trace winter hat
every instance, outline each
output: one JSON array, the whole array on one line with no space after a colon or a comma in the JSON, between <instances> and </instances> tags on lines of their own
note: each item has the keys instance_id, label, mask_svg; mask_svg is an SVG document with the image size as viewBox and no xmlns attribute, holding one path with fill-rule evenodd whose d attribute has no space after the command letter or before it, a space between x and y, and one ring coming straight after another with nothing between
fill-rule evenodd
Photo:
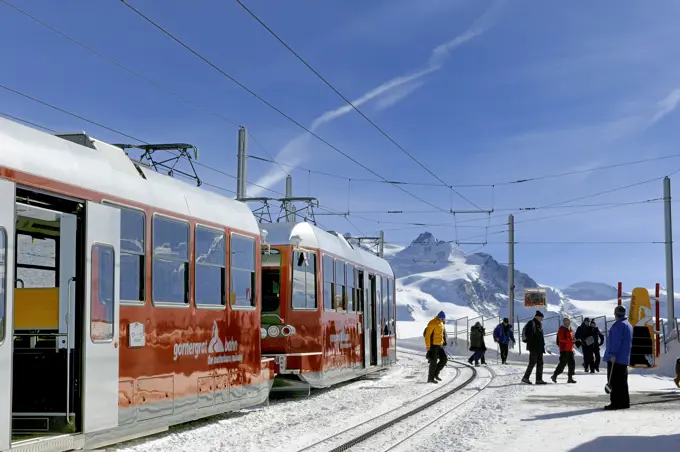
<instances>
[{"instance_id":1,"label":"winter hat","mask_svg":"<svg viewBox=\"0 0 680 452\"><path fill-rule=\"evenodd\" d=\"M535 316L537 316L543 318L544 316L544 314L540 311L537 310L535 314Z\"/></svg>"},{"instance_id":2,"label":"winter hat","mask_svg":"<svg viewBox=\"0 0 680 452\"><path fill-rule=\"evenodd\" d=\"M445 311L440 311L437 315L437 317L441 319L445 319L446 317L445 313L443 312Z\"/></svg>"},{"instance_id":3,"label":"winter hat","mask_svg":"<svg viewBox=\"0 0 680 452\"><path fill-rule=\"evenodd\" d=\"M590 322L590 318L586 317L584 319L584 324L588 324Z\"/></svg>"},{"instance_id":4,"label":"winter hat","mask_svg":"<svg viewBox=\"0 0 680 452\"><path fill-rule=\"evenodd\" d=\"M507 318L503 318L503 320L501 320L505 323L508 323L509 321L509 319Z\"/></svg>"}]
</instances>

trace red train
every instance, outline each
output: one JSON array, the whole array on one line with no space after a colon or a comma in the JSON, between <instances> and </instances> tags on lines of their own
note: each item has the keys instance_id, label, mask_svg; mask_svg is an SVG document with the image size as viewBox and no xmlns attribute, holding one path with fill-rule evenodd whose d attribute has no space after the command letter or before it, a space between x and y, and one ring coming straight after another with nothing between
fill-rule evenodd
<instances>
[{"instance_id":1,"label":"red train","mask_svg":"<svg viewBox=\"0 0 680 452\"><path fill-rule=\"evenodd\" d=\"M287 223L261 224L268 245L263 249L262 264L262 354L276 359L277 388L306 387L326 387L388 366L396 361L395 318L396 311L394 274L388 262L361 248L351 245L342 235L322 230L308 223Z\"/></svg>"},{"instance_id":2,"label":"red train","mask_svg":"<svg viewBox=\"0 0 680 452\"><path fill-rule=\"evenodd\" d=\"M385 261L348 245L331 245L327 237L313 247L307 235L293 248L286 242L270 248L261 246L260 226L246 205L161 174L130 160L122 149L81 134L55 136L0 118L0 395L0 450L62 452L85 447L93 448L161 431L169 426L262 403L268 398L278 366L283 375L295 367L296 354L301 358L300 375L322 387L394 361L394 335L382 336L376 325L383 319L378 301L392 275ZM293 252L307 262L320 262L325 252L350 264L358 277L353 287L336 278L321 287L325 272L316 270L313 297L307 291L301 316L288 315L286 291L298 287L286 272L298 275L292 264ZM288 327L271 322L273 312L261 312L263 283L268 304L273 251L280 251L278 316L290 322ZM316 303L325 303L319 288L328 286L339 304L353 302L351 311L321 309ZM318 237L322 231L300 223L292 229L311 231ZM268 343L282 344L282 354L270 349ZM365 304L372 307L365 315L356 311ZM269 340L275 330L286 339ZM279 225L267 225L273 238ZM261 314L268 323L261 328ZM388 305L394 307L393 291Z\"/></svg>"}]
</instances>

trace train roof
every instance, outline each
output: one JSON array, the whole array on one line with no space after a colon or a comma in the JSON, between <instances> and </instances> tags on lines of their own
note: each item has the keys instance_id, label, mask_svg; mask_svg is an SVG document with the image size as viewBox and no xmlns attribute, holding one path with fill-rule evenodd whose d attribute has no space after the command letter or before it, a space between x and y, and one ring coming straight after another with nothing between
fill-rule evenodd
<instances>
[{"instance_id":1,"label":"train roof","mask_svg":"<svg viewBox=\"0 0 680 452\"><path fill-rule=\"evenodd\" d=\"M87 136L92 147L74 143L66 139L40 131L0 117L0 165L12 169L112 196L147 205L163 210L259 235L257 220L245 204L159 173L131 161L123 149Z\"/></svg>"},{"instance_id":2,"label":"train roof","mask_svg":"<svg viewBox=\"0 0 680 452\"><path fill-rule=\"evenodd\" d=\"M266 242L271 245L291 245L290 238L297 235L301 240L299 246L306 248L319 249L330 253L353 262L361 266L394 277L394 273L389 263L384 259L356 246L349 244L345 238L338 234L325 231L309 223L302 222L294 223L260 223L260 228L268 232Z\"/></svg>"}]
</instances>

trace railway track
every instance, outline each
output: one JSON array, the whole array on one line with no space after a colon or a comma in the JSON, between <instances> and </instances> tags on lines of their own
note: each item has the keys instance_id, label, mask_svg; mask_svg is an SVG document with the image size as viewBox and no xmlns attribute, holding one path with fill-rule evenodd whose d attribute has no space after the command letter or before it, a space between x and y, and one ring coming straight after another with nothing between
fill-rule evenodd
<instances>
[{"instance_id":1,"label":"railway track","mask_svg":"<svg viewBox=\"0 0 680 452\"><path fill-rule=\"evenodd\" d=\"M445 384L437 387L427 393L406 402L399 407L390 410L372 418L298 450L298 452L321 450L333 452L345 451L384 431L384 430L394 426L457 393L464 389L477 378L479 371L465 362L458 361L449 356L449 363L454 363L459 365L456 369L456 375ZM394 417L389 417L407 406L424 399L436 392L441 392L443 389L443 393ZM447 387L459 378L463 369L471 370L471 375L462 383L450 389ZM403 352L410 355L422 356L422 354ZM324 446L334 446L330 449L319 449ZM351 436L348 440L343 440L343 436ZM339 441L343 441L338 445L334 445ZM368 431L359 432L368 428Z\"/></svg>"}]
</instances>

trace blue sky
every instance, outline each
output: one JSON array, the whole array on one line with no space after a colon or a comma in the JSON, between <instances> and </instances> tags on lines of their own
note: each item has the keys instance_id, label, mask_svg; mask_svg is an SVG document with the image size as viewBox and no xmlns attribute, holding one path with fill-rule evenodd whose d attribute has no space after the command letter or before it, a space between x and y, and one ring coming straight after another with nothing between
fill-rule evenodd
<instances>
[{"instance_id":1,"label":"blue sky","mask_svg":"<svg viewBox=\"0 0 680 452\"><path fill-rule=\"evenodd\" d=\"M650 2L616 1L555 3L523 0L388 0L328 2L251 0L245 3L335 86L422 163L451 185L492 184L678 153L680 84L678 3L668 0ZM266 151L285 164L346 176L353 182L292 169L296 196L316 196L327 210L354 212L348 219L366 235L384 229L389 242L406 244L426 228L445 241L475 236L474 241L485 241L486 215L457 215L458 226L412 226L402 223L453 223L452 216L438 211L389 185L355 180L375 177L311 137L156 30L117 1L86 1L10 0L14 4L116 61L238 124L244 124ZM118 68L0 3L0 41L12 44L0 46L0 83L150 142L189 142L200 148L200 163L236 175L237 126L184 102ZM438 183L355 113L234 2L129 1L244 84L348 154L390 180ZM658 202L596 211L594 207L547 209L516 214L516 267L542 283L561 287L580 280L623 282L626 288L665 282L663 244L522 243L566 241L663 241L663 205ZM548 205L664 175L680 167L680 157L620 168L500 187L456 188L481 208L494 210L484 251L506 263L505 209ZM90 135L111 142L131 141L0 89L0 110L60 131L86 130ZM640 201L663 196L661 180L571 203L577 205ZM443 209L474 209L445 187L404 186L410 192ZM273 164L250 159L248 180L282 192L284 172ZM235 190L235 180L201 167L198 174L207 182ZM324 227L358 233L344 217L319 216ZM251 140L249 154L267 158L267 154ZM279 196L250 185L250 196ZM586 210L590 212L537 221L528 220ZM418 211L390 216L386 210ZM680 172L673 177L673 184L680 184Z\"/></svg>"}]
</instances>

